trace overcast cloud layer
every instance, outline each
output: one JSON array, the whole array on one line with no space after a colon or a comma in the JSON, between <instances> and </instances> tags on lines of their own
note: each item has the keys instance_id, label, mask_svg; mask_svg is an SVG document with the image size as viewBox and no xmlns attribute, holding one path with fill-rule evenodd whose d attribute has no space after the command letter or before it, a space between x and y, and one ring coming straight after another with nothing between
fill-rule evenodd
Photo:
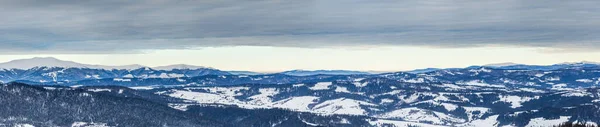
<instances>
[{"instance_id":1,"label":"overcast cloud layer","mask_svg":"<svg viewBox=\"0 0 600 127\"><path fill-rule=\"evenodd\" d=\"M32 0L0 0L0 53L135 53L142 50L163 49L180 49L225 46L274 46L316 48L327 47L378 46L401 45L439 47L467 47L496 45L542 47L548 47L572 51L589 51L600 48L600 1L596 0L457 0L314 0L297 0L293 1L279 0L268 1L188 0L67 0L44 1Z\"/></svg>"}]
</instances>

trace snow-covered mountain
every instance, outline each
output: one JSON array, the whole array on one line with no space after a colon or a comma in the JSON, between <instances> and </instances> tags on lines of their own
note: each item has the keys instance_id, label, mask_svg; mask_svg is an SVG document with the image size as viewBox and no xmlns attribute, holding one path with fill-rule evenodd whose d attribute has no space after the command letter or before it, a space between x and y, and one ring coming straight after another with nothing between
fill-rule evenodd
<instances>
[{"instance_id":1,"label":"snow-covered mountain","mask_svg":"<svg viewBox=\"0 0 600 127\"><path fill-rule=\"evenodd\" d=\"M24 70L18 69L0 69L0 82L4 82L19 81L39 83L66 84L74 83L79 81L107 79L122 80L130 80L134 78L144 79L153 78L163 79L168 78L173 78L192 77L208 75L231 75L227 72L209 68L193 69L185 69L163 70L157 70L150 68L141 68L129 70L122 69L118 70L114 69L112 70L85 68L75 68L53 67L47 67L36 67Z\"/></svg>"},{"instance_id":2,"label":"snow-covered mountain","mask_svg":"<svg viewBox=\"0 0 600 127\"><path fill-rule=\"evenodd\" d=\"M101 68L97 65L89 65L49 58L35 58L26 60L17 60L1 64L0 75L0 81L5 82L13 81L44 86L43 88L31 86L19 86L17 92L27 88L28 94L16 93L14 87L5 85L0 88L0 101L6 104L21 104L33 106L44 106L47 102L42 99L31 102L23 101L38 95L65 95L64 99L83 101L99 100L109 103L123 103L123 105L134 105L126 102L111 102L104 93L113 96L133 97L161 104L143 103L149 106L163 105L167 108L152 109L178 114L234 113L245 112L238 117L224 116L209 116L213 119L245 119L270 114L283 117L272 117L268 120L256 119L237 123L288 126L296 125L307 126L386 126L390 125L403 126L438 126L483 127L512 126L521 127L558 125L563 122L583 122L589 124L600 124L600 89L600 65L588 62L547 65L498 64L447 69L428 69L417 72L400 72L377 74L356 71L328 70L307 71L297 70L271 74L241 72L233 74L229 72L205 67L188 65L176 65L153 68L140 66L135 69L109 69ZM199 117L194 115L188 116L169 116L165 122L174 125L187 117ZM62 105L67 104L80 108L79 102L64 101ZM112 124L122 124L123 121L111 121L107 119L97 119ZM71 120L55 125L63 125L78 121ZM227 121L221 123L217 120L216 125L227 125ZM26 118L37 122L44 119ZM0 114L0 120L9 118ZM89 95L102 98L89 99ZM12 98L15 100L2 100L2 98ZM153 120L144 117L138 120ZM140 116L140 112L129 112ZM22 113L30 110L16 110ZM112 86L112 85L125 86L130 88ZM61 89L54 93L50 90ZM68 113L75 110L63 110ZM117 105L106 105L113 108ZM271 114L277 110L277 115ZM192 125L198 123L183 123Z\"/></svg>"},{"instance_id":3,"label":"snow-covered mountain","mask_svg":"<svg viewBox=\"0 0 600 127\"><path fill-rule=\"evenodd\" d=\"M416 74L422 73L425 73L439 70L443 70L439 68L426 68L424 69L418 69L407 71L404 72Z\"/></svg>"},{"instance_id":4,"label":"snow-covered mountain","mask_svg":"<svg viewBox=\"0 0 600 127\"><path fill-rule=\"evenodd\" d=\"M0 70L0 78L15 79L19 82L37 85L47 85L42 89L51 90L55 87L78 88L94 93L109 93L122 96L152 96L142 98L149 101L166 103L165 105L177 110L202 114L213 111L230 114L236 111L249 113L253 115L241 117L213 116L219 119L244 119L283 110L272 121L252 120L270 126L289 119L305 126L349 126L353 125L362 126L437 126L480 127L514 126L521 127L558 125L563 122L582 122L590 124L600 123L600 93L598 89L600 85L600 65L574 63L576 64L558 64L560 68L549 70L534 68L509 68L514 65L499 67L489 67L475 66L464 68L434 70L418 73L399 72L378 74L326 75L325 74L296 76L280 73L256 75L232 75L226 72L204 68L198 70L182 69L175 69L168 71L149 68L142 68L131 70L112 70L77 68L45 67L36 67L27 70L13 69ZM132 88L124 91L133 91L137 94L122 94L121 90L111 88L106 85L126 86ZM213 109L206 105L231 106L236 108ZM302 113L313 114L303 118ZM323 119L317 116L331 116ZM22 96L22 93L9 96ZM311 121L306 118L319 118ZM37 89L36 93L46 91ZM3 90L10 93L15 90Z\"/></svg>"},{"instance_id":5,"label":"snow-covered mountain","mask_svg":"<svg viewBox=\"0 0 600 127\"><path fill-rule=\"evenodd\" d=\"M489 67L497 67L512 66L518 65L522 65L524 64L520 64L511 62L507 62L505 63L501 63L487 64L482 66Z\"/></svg>"},{"instance_id":6,"label":"snow-covered mountain","mask_svg":"<svg viewBox=\"0 0 600 127\"><path fill-rule=\"evenodd\" d=\"M49 57L38 57L30 59L15 60L4 63L0 63L0 82L20 81L43 83L47 82L61 84L85 80L90 80L110 78L120 79L139 78L172 78L191 77L209 75L230 75L230 73L211 68L181 64L175 65L156 67L156 69L140 65L108 66L84 64L68 61L61 60Z\"/></svg>"},{"instance_id":7,"label":"snow-covered mountain","mask_svg":"<svg viewBox=\"0 0 600 127\"><path fill-rule=\"evenodd\" d=\"M112 66L96 65L86 64L76 63L78 62L60 60L52 57L33 57L35 58L27 59L23 59L15 60L3 63L0 63L0 68L3 69L20 69L24 70L33 68L38 67L52 67L73 68L82 68L103 69L111 70L114 69L136 69L145 67L145 66L134 64L134 65Z\"/></svg>"},{"instance_id":8,"label":"snow-covered mountain","mask_svg":"<svg viewBox=\"0 0 600 127\"><path fill-rule=\"evenodd\" d=\"M91 80L73 83L80 85L121 85L161 95L185 100L191 103L171 103L172 107L186 110L188 106L195 105L214 104L231 105L251 110L280 108L300 112L333 115L355 115L375 118L371 125L386 125L391 124L401 126L413 125L428 126L462 126L466 127L475 126L550 126L566 122L584 121L590 123L599 123L600 116L589 114L588 111L600 111L596 106L600 107L597 99L600 95L595 88L600 85L600 68L570 68L548 71L541 70L505 69L500 69L488 67L441 70L417 74L399 72L371 75L328 75L294 76L282 74L256 75L228 75L218 76L212 75L193 77L158 79L133 78L127 81L111 79Z\"/></svg>"},{"instance_id":9,"label":"snow-covered mountain","mask_svg":"<svg viewBox=\"0 0 600 127\"><path fill-rule=\"evenodd\" d=\"M249 71L226 71L229 73L235 75L261 75L266 73L255 72Z\"/></svg>"},{"instance_id":10,"label":"snow-covered mountain","mask_svg":"<svg viewBox=\"0 0 600 127\"><path fill-rule=\"evenodd\" d=\"M489 67L501 69L515 69L534 70L547 70L545 71L572 68L585 68L596 67L600 66L600 64L595 62L584 61L582 62L569 62L556 64L550 65L530 65L511 63L507 63L495 64L480 66L473 66L470 68L485 67Z\"/></svg>"},{"instance_id":11,"label":"snow-covered mountain","mask_svg":"<svg viewBox=\"0 0 600 127\"><path fill-rule=\"evenodd\" d=\"M490 127L507 126L528 127L557 125L564 122L580 122L591 124L599 123L600 101L600 93L596 87L600 85L600 69L570 69L550 71L530 70L506 70L482 67L477 69L443 70L421 74L401 73L391 73L378 75L330 76L304 76L292 77L264 76L245 77L212 77L206 79L242 81L224 86L223 83L196 85L191 84L179 86L164 87L159 86L139 87L133 88L147 90L157 94L183 99L198 104L214 104L233 105L248 109L279 108L302 112L331 115L353 115L373 117L379 120L372 121L376 125L388 125L407 126L412 125L427 126ZM186 105L171 104L184 110ZM255 79L252 81L243 81L242 78Z\"/></svg>"},{"instance_id":12,"label":"snow-covered mountain","mask_svg":"<svg viewBox=\"0 0 600 127\"><path fill-rule=\"evenodd\" d=\"M14 60L4 63L0 63L0 69L18 69L25 70L37 67L50 67L73 68L80 68L99 69L114 70L112 69L122 70L120 69L130 70L142 68L151 68L157 70L169 70L178 69L182 70L187 69L193 70L198 69L214 69L214 68L192 65L180 64L152 67L136 64L129 65L113 66L100 65L84 64L71 61L61 60L56 58L50 57L33 57L35 58L25 59Z\"/></svg>"},{"instance_id":13,"label":"snow-covered mountain","mask_svg":"<svg viewBox=\"0 0 600 127\"><path fill-rule=\"evenodd\" d=\"M0 83L0 118L0 126L17 127L61 127L65 126L74 127L118 127L122 126L133 127L155 127L164 126L187 127L239 127L240 125L262 127L304 127L317 125L324 126L371 126L370 122L373 118L363 116L335 115L323 116L318 114L299 112L281 109L263 109L255 110L223 105L188 105L185 110L174 108L181 104L186 104L185 100L151 93L146 91L139 91L124 87L112 86L90 87L37 86L15 83L4 84Z\"/></svg>"}]
</instances>

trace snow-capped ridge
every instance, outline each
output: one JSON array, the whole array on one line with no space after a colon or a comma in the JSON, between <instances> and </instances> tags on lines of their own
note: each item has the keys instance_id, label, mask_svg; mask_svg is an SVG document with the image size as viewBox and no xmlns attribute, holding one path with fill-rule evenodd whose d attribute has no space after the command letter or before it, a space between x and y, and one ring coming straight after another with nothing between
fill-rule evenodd
<instances>
[{"instance_id":1,"label":"snow-capped ridge","mask_svg":"<svg viewBox=\"0 0 600 127\"><path fill-rule=\"evenodd\" d=\"M587 64L600 65L600 62L586 61L582 61L580 62L566 62L555 64L556 65L582 65Z\"/></svg>"},{"instance_id":2,"label":"snow-capped ridge","mask_svg":"<svg viewBox=\"0 0 600 127\"><path fill-rule=\"evenodd\" d=\"M168 65L164 66L150 67L138 64L124 65L111 66L105 65L98 65L78 63L73 61L62 60L52 57L34 57L27 59L21 59L9 61L4 63L0 63L0 69L20 69L24 70L31 69L37 67L46 67L53 68L51 67L74 68L81 68L100 69L111 70L115 69L119 70L123 69L127 70L131 70L143 68L151 68L155 70L162 70L185 69L215 69L213 68L193 65L181 64Z\"/></svg>"},{"instance_id":3,"label":"snow-capped ridge","mask_svg":"<svg viewBox=\"0 0 600 127\"><path fill-rule=\"evenodd\" d=\"M35 58L25 59L13 60L8 62L2 63L0 63L0 68L9 69L28 69L36 67L68 67L85 68L89 68L88 65L78 63L71 61L65 61L61 60L51 57L33 57Z\"/></svg>"},{"instance_id":4,"label":"snow-capped ridge","mask_svg":"<svg viewBox=\"0 0 600 127\"><path fill-rule=\"evenodd\" d=\"M192 65L182 64L176 64L172 65L162 66L152 67L152 69L161 70L166 70L183 69L215 69L213 68L201 66Z\"/></svg>"},{"instance_id":5,"label":"snow-capped ridge","mask_svg":"<svg viewBox=\"0 0 600 127\"><path fill-rule=\"evenodd\" d=\"M503 63L496 63L483 65L483 66L490 67L498 67L511 66L518 65L522 65L524 64L520 64L511 62L507 62Z\"/></svg>"},{"instance_id":6,"label":"snow-capped ridge","mask_svg":"<svg viewBox=\"0 0 600 127\"><path fill-rule=\"evenodd\" d=\"M5 69L22 69L24 70L33 68L38 67L48 67L52 68L53 67L74 68L81 68L102 69L110 70L115 69L135 69L144 67L146 66L136 64L130 65L111 66L99 65L84 64L71 61L61 60L56 58L50 57L33 57L35 58L25 59L13 60L8 62L2 63L0 63L0 68Z\"/></svg>"}]
</instances>

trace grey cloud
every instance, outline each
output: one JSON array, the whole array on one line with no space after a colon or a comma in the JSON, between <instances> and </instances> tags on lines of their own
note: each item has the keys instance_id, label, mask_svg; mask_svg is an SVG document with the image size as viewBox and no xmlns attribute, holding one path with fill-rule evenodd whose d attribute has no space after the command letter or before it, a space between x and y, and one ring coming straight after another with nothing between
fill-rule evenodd
<instances>
[{"instance_id":1,"label":"grey cloud","mask_svg":"<svg viewBox=\"0 0 600 127\"><path fill-rule=\"evenodd\" d=\"M28 0L15 1L11 0L0 0L0 31L0 52L5 53L135 53L149 49L180 49L225 46L272 46L316 48L373 45L409 45L448 48L496 45L547 47L570 51L592 51L600 47L600 8L595 7L600 1L592 0L564 1L556 0L478 0L429 0L425 1L393 0L315 0L287 1L283 0L263 1L203 1L169 0L129 1L115 0L93 1L71 0L46 1Z\"/></svg>"}]
</instances>

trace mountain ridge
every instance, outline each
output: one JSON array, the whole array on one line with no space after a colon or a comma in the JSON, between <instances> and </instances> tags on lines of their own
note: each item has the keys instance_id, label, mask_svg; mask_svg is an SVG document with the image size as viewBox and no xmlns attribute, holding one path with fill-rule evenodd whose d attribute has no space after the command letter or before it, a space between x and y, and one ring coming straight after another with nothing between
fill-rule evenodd
<instances>
[{"instance_id":1,"label":"mountain ridge","mask_svg":"<svg viewBox=\"0 0 600 127\"><path fill-rule=\"evenodd\" d=\"M152 67L137 64L113 66L102 65L86 64L63 60L51 57L32 57L34 58L12 60L4 63L0 63L0 70L2 69L6 70L15 69L27 70L36 67L51 67L74 68L87 68L94 69L117 70L133 70L143 68L150 68L156 70L166 70L166 71L179 69L180 70L191 69L189 70L200 69L212 69L219 70L211 67L185 64L176 64ZM552 70L573 67L600 66L600 62L583 61L579 62L567 62L548 65L532 65L513 63L511 62L469 66L468 68L489 67L503 69L520 69L543 70ZM376 74L382 72L348 70L327 70L325 69L313 70L295 69L297 70L291 70L272 73L278 73L299 76L303 76L323 74L328 75L345 75L368 74ZM406 71L395 71L398 72L421 73L440 70L453 69L460 69L458 68L427 68L423 69L418 69ZM268 73L264 73L241 70L231 70L231 74L249 75L270 74Z\"/></svg>"}]
</instances>

